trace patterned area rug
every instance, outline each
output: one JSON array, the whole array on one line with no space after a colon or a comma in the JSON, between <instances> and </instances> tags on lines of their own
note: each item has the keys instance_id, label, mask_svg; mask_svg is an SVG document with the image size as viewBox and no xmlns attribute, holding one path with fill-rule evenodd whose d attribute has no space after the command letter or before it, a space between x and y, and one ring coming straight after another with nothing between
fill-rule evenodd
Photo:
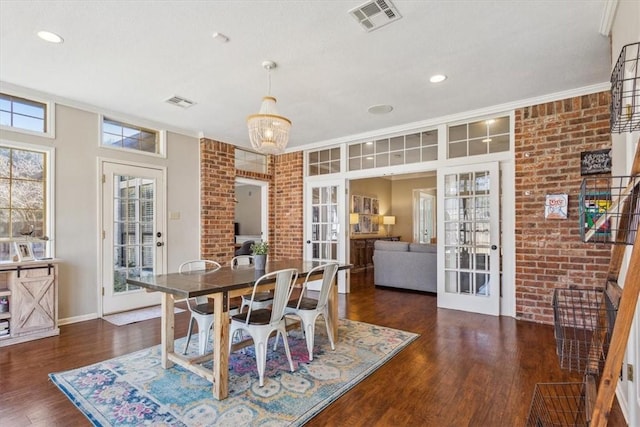
<instances>
[{"instance_id":1,"label":"patterned area rug","mask_svg":"<svg viewBox=\"0 0 640 427\"><path fill-rule=\"evenodd\" d=\"M289 340L295 371L291 374L281 342L276 351L269 346L264 386L259 388L253 346L230 354L230 369L229 398L222 401L213 400L211 383L178 366L165 370L160 365L160 345L89 366L64 372L50 374L50 378L71 401L97 426L131 426L135 425L190 426L296 426L303 424L382 365L419 336L413 333L342 319L339 325L339 339L335 351L331 351L322 320L316 326L314 360L309 362L304 337L299 329L290 332ZM194 336L188 352L196 355L198 339ZM176 348L182 348L184 337L176 341Z\"/></svg>"},{"instance_id":2,"label":"patterned area rug","mask_svg":"<svg viewBox=\"0 0 640 427\"><path fill-rule=\"evenodd\" d=\"M103 319L117 326L125 325L137 322L161 317L161 308L160 304L155 306L140 309L128 311L111 315L104 316ZM176 307L174 309L174 313L180 313L186 311Z\"/></svg>"}]
</instances>

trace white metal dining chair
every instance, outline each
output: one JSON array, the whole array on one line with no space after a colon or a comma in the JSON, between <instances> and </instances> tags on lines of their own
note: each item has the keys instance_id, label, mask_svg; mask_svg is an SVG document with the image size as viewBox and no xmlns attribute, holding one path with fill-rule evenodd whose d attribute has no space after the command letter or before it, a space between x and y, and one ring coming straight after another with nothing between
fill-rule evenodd
<instances>
[{"instance_id":1,"label":"white metal dining chair","mask_svg":"<svg viewBox=\"0 0 640 427\"><path fill-rule=\"evenodd\" d=\"M259 385L263 387L268 340L273 331L283 335L284 345L291 372L295 371L286 335L286 326L284 318L284 311L291 294L293 286L297 279L298 274L296 269L284 269L265 274L255 281L248 311L239 313L231 316L230 336L234 337L238 331L245 331L253 340L255 348L256 362L259 378ZM255 309L251 303L260 285L275 279L275 287L273 303L270 308ZM232 339L228 350L231 351Z\"/></svg>"},{"instance_id":2,"label":"white metal dining chair","mask_svg":"<svg viewBox=\"0 0 640 427\"><path fill-rule=\"evenodd\" d=\"M183 353L186 354L192 334L194 322L197 322L199 335L199 354L202 355L206 353L206 348L214 318L214 304L206 296L191 298L186 299L187 306L191 314L187 335L187 338ZM206 270L213 272L221 268L221 265L217 262L209 260L190 260L182 263L178 268L179 273L186 273Z\"/></svg>"},{"instance_id":3,"label":"white metal dining chair","mask_svg":"<svg viewBox=\"0 0 640 427\"><path fill-rule=\"evenodd\" d=\"M332 284L334 282L338 269L338 263L329 263L318 266L309 271L302 286L300 294L298 298L288 302L284 313L294 315L300 318L302 327L305 337L310 361L313 360L314 337L316 320L320 314L324 317L327 333L332 350L335 350L335 345L333 339L333 335L329 321L328 300ZM317 273L323 269L322 282L318 299L310 298L306 296L307 287L311 276ZM277 345L278 337L277 337L273 348Z\"/></svg>"},{"instance_id":4,"label":"white metal dining chair","mask_svg":"<svg viewBox=\"0 0 640 427\"><path fill-rule=\"evenodd\" d=\"M268 308L273 302L273 293L266 291L264 292L257 292L253 297L252 309ZM254 257L251 255L239 255L231 259L231 269L250 268L255 268ZM249 306L252 294L241 295L240 312L244 311L244 308Z\"/></svg>"}]
</instances>

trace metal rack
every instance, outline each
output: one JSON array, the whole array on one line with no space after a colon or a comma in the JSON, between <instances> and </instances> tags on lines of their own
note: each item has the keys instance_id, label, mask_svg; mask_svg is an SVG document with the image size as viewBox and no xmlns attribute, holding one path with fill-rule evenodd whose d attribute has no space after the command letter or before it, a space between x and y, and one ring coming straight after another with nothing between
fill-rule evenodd
<instances>
[{"instance_id":1,"label":"metal rack","mask_svg":"<svg viewBox=\"0 0 640 427\"><path fill-rule=\"evenodd\" d=\"M632 245L635 240L640 222L640 176L613 176L601 178L584 178L582 182L579 200L580 231L583 242L594 243L604 243ZM623 203L628 199L629 203Z\"/></svg>"},{"instance_id":2,"label":"metal rack","mask_svg":"<svg viewBox=\"0 0 640 427\"><path fill-rule=\"evenodd\" d=\"M611 132L615 133L632 132L640 129L640 42L624 45L611 75L611 92L612 98L611 109Z\"/></svg>"},{"instance_id":3,"label":"metal rack","mask_svg":"<svg viewBox=\"0 0 640 427\"><path fill-rule=\"evenodd\" d=\"M574 372L599 376L604 366L617 313L617 307L608 292L596 289L582 289L576 288L560 289L554 291L553 303L554 315L554 334L556 339L557 353L561 368Z\"/></svg>"}]
</instances>

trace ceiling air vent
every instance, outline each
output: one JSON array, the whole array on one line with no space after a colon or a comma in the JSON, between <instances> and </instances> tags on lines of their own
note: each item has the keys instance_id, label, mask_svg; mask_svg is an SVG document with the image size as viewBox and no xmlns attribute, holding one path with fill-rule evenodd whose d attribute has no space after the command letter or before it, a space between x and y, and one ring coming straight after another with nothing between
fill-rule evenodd
<instances>
[{"instance_id":1,"label":"ceiling air vent","mask_svg":"<svg viewBox=\"0 0 640 427\"><path fill-rule=\"evenodd\" d=\"M358 7L351 10L349 12L367 32L372 31L401 18L401 16L394 5L388 0L374 0L363 4Z\"/></svg>"},{"instance_id":2,"label":"ceiling air vent","mask_svg":"<svg viewBox=\"0 0 640 427\"><path fill-rule=\"evenodd\" d=\"M194 105L196 103L187 99L176 95L166 100L165 102L183 108L188 108Z\"/></svg>"}]
</instances>

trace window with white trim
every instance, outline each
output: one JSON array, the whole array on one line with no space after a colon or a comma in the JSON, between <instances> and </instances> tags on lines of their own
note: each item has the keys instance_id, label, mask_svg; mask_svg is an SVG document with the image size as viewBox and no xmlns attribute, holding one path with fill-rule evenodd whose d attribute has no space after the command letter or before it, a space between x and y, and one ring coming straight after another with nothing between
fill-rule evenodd
<instances>
[{"instance_id":1,"label":"window with white trim","mask_svg":"<svg viewBox=\"0 0 640 427\"><path fill-rule=\"evenodd\" d=\"M510 116L501 117L449 126L447 146L448 150L448 158L454 158L471 156L501 152L510 150Z\"/></svg>"},{"instance_id":2,"label":"window with white trim","mask_svg":"<svg viewBox=\"0 0 640 427\"><path fill-rule=\"evenodd\" d=\"M45 103L18 97L4 93L0 93L0 125L5 127L45 134L48 130L47 115L47 104Z\"/></svg>"},{"instance_id":3,"label":"window with white trim","mask_svg":"<svg viewBox=\"0 0 640 427\"><path fill-rule=\"evenodd\" d=\"M349 171L368 169L438 160L438 133L437 128L416 133L352 144L348 147L349 156L348 161L348 167Z\"/></svg>"},{"instance_id":4,"label":"window with white trim","mask_svg":"<svg viewBox=\"0 0 640 427\"><path fill-rule=\"evenodd\" d=\"M307 157L308 161L308 176L315 176L336 173L340 173L340 147L335 148L325 149L309 152Z\"/></svg>"},{"instance_id":5,"label":"window with white trim","mask_svg":"<svg viewBox=\"0 0 640 427\"><path fill-rule=\"evenodd\" d=\"M11 261L14 254L13 241L28 241L32 247L35 256L39 258L47 255L47 204L48 152L13 147L0 144L0 261Z\"/></svg>"},{"instance_id":6,"label":"window with white trim","mask_svg":"<svg viewBox=\"0 0 640 427\"><path fill-rule=\"evenodd\" d=\"M101 146L108 148L113 148L138 151L148 153L157 154L161 154L160 132L153 130L103 117L102 124L102 137Z\"/></svg>"}]
</instances>

